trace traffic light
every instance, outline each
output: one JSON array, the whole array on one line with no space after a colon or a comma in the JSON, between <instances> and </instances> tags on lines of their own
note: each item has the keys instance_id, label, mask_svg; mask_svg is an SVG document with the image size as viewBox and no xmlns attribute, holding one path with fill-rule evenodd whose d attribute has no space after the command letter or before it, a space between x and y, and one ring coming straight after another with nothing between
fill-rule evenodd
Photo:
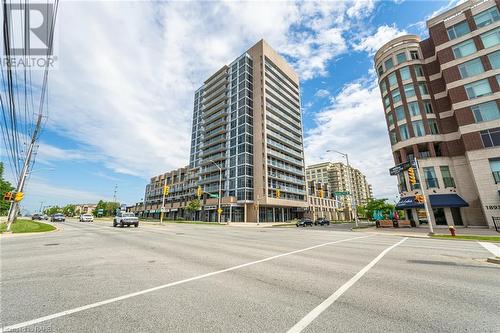
<instances>
[{"instance_id":1,"label":"traffic light","mask_svg":"<svg viewBox=\"0 0 500 333\"><path fill-rule=\"evenodd\" d=\"M167 185L165 185L163 189L164 195L167 196L168 196L169 192L169 186Z\"/></svg>"},{"instance_id":2,"label":"traffic light","mask_svg":"<svg viewBox=\"0 0 500 333\"><path fill-rule=\"evenodd\" d=\"M415 185L416 184L416 180L414 171L413 167L410 167L408 170L408 174L410 183L411 185Z\"/></svg>"},{"instance_id":3,"label":"traffic light","mask_svg":"<svg viewBox=\"0 0 500 333\"><path fill-rule=\"evenodd\" d=\"M425 201L425 197L423 195L419 194L415 196L415 201L419 203L423 203Z\"/></svg>"},{"instance_id":4,"label":"traffic light","mask_svg":"<svg viewBox=\"0 0 500 333\"><path fill-rule=\"evenodd\" d=\"M198 186L197 191L197 196L199 200L203 194L203 190L202 190L201 186Z\"/></svg>"},{"instance_id":5,"label":"traffic light","mask_svg":"<svg viewBox=\"0 0 500 333\"><path fill-rule=\"evenodd\" d=\"M281 196L281 190L280 189L276 189L276 198L280 198Z\"/></svg>"},{"instance_id":6,"label":"traffic light","mask_svg":"<svg viewBox=\"0 0 500 333\"><path fill-rule=\"evenodd\" d=\"M24 195L24 193L22 192L17 192L15 195L14 200L17 202L21 201L23 199Z\"/></svg>"},{"instance_id":7,"label":"traffic light","mask_svg":"<svg viewBox=\"0 0 500 333\"><path fill-rule=\"evenodd\" d=\"M6 192L4 195L3 200L6 201L12 201L13 199L13 193L11 192Z\"/></svg>"},{"instance_id":8,"label":"traffic light","mask_svg":"<svg viewBox=\"0 0 500 333\"><path fill-rule=\"evenodd\" d=\"M321 189L319 191L319 197L322 198L324 197L324 191L325 190Z\"/></svg>"}]
</instances>

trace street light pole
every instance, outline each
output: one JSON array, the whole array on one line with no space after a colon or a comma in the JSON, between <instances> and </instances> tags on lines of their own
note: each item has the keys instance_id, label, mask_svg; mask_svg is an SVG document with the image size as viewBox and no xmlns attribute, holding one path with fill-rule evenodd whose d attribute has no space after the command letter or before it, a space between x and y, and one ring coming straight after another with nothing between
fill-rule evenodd
<instances>
[{"instance_id":1,"label":"street light pole","mask_svg":"<svg viewBox=\"0 0 500 333\"><path fill-rule=\"evenodd\" d=\"M429 230L429 234L432 235L434 234L433 229L431 218L429 205L428 200L426 196L426 194L424 190L425 185L423 183L423 179L421 176L419 164L417 158L414 158L415 164L415 166L420 183L420 188L422 192L422 194L424 198L424 207L426 212L428 225Z\"/></svg>"},{"instance_id":2,"label":"street light pole","mask_svg":"<svg viewBox=\"0 0 500 333\"><path fill-rule=\"evenodd\" d=\"M346 162L348 171L348 180L350 191L351 201L351 205L354 217L356 227L358 227L359 222L358 220L356 204L355 199L355 193L353 181L351 175L351 169L349 161L348 154L347 153L343 153L339 151L335 150L328 150L325 152L335 152L341 155L346 158Z\"/></svg>"},{"instance_id":3,"label":"street light pole","mask_svg":"<svg viewBox=\"0 0 500 333\"><path fill-rule=\"evenodd\" d=\"M218 215L218 222L220 225L221 221L221 205L222 187L222 168L216 163L212 160L208 160L212 163L219 169L219 186L218 205L217 213Z\"/></svg>"}]
</instances>

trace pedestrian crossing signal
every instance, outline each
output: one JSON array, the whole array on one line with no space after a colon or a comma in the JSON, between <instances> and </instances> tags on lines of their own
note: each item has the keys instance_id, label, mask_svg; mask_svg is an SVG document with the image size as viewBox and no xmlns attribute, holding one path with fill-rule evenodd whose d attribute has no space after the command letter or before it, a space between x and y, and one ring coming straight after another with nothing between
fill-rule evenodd
<instances>
[{"instance_id":1,"label":"pedestrian crossing signal","mask_svg":"<svg viewBox=\"0 0 500 333\"><path fill-rule=\"evenodd\" d=\"M13 193L11 192L6 192L4 195L3 200L6 201L12 201L13 199Z\"/></svg>"},{"instance_id":2,"label":"pedestrian crossing signal","mask_svg":"<svg viewBox=\"0 0 500 333\"><path fill-rule=\"evenodd\" d=\"M408 170L408 174L410 183L411 185L415 185L416 183L415 173L413 167L410 167Z\"/></svg>"}]
</instances>

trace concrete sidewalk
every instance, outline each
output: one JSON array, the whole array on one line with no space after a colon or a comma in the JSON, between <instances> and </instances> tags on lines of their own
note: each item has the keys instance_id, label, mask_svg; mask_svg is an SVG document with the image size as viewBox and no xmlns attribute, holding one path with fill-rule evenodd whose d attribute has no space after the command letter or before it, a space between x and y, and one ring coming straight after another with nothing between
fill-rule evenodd
<instances>
[{"instance_id":1,"label":"concrete sidewalk","mask_svg":"<svg viewBox=\"0 0 500 333\"><path fill-rule=\"evenodd\" d=\"M354 229L351 231L373 233L379 234L400 236L405 237L412 237L429 238L429 230L427 226L420 226L422 227L410 228L378 228L374 227L366 228ZM496 236L500 237L500 232L496 232L495 229L477 228L456 227L455 232L457 236ZM440 226L441 227L434 227L434 235L450 235L448 228Z\"/></svg>"}]
</instances>

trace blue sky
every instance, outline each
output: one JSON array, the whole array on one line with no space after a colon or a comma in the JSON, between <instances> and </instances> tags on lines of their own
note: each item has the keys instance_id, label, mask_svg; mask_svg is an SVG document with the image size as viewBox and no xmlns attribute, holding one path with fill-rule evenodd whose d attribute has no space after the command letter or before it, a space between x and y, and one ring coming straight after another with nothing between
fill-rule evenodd
<instances>
[{"instance_id":1,"label":"blue sky","mask_svg":"<svg viewBox=\"0 0 500 333\"><path fill-rule=\"evenodd\" d=\"M406 32L426 36L425 19L439 11L454 5L458 1L377 1L248 3L244 2L61 2L56 35L57 44L58 68L50 72L49 116L42 136L37 159L22 206L31 211L38 209L42 200L45 205L91 202L112 198L114 186L118 186L117 199L128 204L139 202L150 176L188 164L190 125L194 90L214 71L233 60L263 37L297 69L301 79L306 155L306 164L328 160L340 160L339 156L324 153L328 148L349 152L353 165L364 172L373 186L375 196L395 200L397 192L395 179L389 176L387 169L393 165L379 93L376 87L372 61L374 51L390 39ZM6 176L12 180L12 172L7 167Z\"/></svg>"}]
</instances>

